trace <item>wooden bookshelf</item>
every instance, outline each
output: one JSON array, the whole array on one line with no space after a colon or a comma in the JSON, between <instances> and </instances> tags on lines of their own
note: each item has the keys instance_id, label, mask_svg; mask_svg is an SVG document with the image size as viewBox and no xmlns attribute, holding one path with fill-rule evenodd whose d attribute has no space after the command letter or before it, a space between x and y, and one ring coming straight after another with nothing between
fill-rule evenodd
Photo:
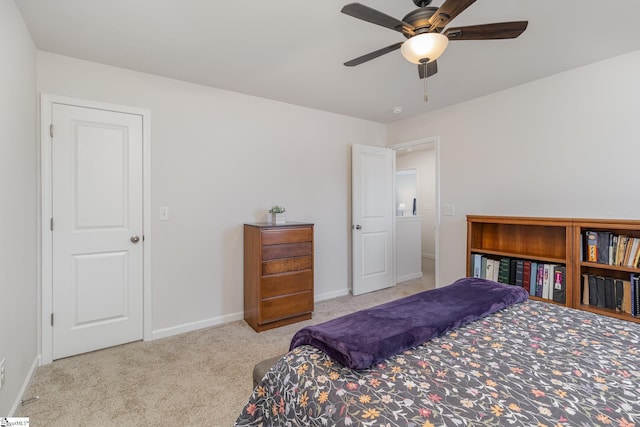
<instances>
[{"instance_id":1,"label":"wooden bookshelf","mask_svg":"<svg viewBox=\"0 0 640 427\"><path fill-rule=\"evenodd\" d=\"M480 254L492 257L505 257L556 264L565 265L566 298L564 305L571 306L573 299L571 280L574 276L573 271L573 232L571 219L554 218L512 217L467 215L467 275L471 277L471 254ZM531 296L532 299L554 302L551 300Z\"/></svg>"},{"instance_id":2,"label":"wooden bookshelf","mask_svg":"<svg viewBox=\"0 0 640 427\"><path fill-rule=\"evenodd\" d=\"M564 265L566 269L566 306L630 321L640 323L640 318L624 312L583 304L582 285L583 274L590 274L611 277L622 280L629 280L631 273L640 274L640 269L634 267L611 265L583 260L584 246L584 232L589 231L598 231L640 238L640 220L620 220L525 217L467 215L467 275L472 276L471 258L473 254L480 254L494 258L505 257ZM547 302L553 301L531 296L530 298Z\"/></svg>"}]
</instances>

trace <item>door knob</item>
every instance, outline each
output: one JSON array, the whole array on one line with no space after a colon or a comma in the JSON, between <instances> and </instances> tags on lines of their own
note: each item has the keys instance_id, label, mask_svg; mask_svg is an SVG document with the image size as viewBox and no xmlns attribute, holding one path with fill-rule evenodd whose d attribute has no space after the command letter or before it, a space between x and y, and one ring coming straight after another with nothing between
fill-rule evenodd
<instances>
[{"instance_id":1,"label":"door knob","mask_svg":"<svg viewBox=\"0 0 640 427\"><path fill-rule=\"evenodd\" d=\"M136 235L137 236L131 236L130 240L132 241L130 242L137 243L140 239L140 237Z\"/></svg>"},{"instance_id":2,"label":"door knob","mask_svg":"<svg viewBox=\"0 0 640 427\"><path fill-rule=\"evenodd\" d=\"M358 230L362 229L362 226L358 224L358 225L355 226L355 229Z\"/></svg>"}]
</instances>

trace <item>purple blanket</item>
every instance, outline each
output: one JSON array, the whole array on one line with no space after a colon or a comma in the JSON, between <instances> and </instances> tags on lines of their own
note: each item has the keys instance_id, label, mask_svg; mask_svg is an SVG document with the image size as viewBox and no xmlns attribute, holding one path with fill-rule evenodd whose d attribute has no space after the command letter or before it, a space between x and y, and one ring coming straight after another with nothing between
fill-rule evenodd
<instances>
[{"instance_id":1,"label":"purple blanket","mask_svg":"<svg viewBox=\"0 0 640 427\"><path fill-rule=\"evenodd\" d=\"M466 324L514 304L525 301L528 297L528 292L524 288L476 278L463 278L446 287L426 291L301 329L292 338L290 349L307 344L314 346L342 364L353 369L363 369L412 347L422 344L450 330Z\"/></svg>"}]
</instances>

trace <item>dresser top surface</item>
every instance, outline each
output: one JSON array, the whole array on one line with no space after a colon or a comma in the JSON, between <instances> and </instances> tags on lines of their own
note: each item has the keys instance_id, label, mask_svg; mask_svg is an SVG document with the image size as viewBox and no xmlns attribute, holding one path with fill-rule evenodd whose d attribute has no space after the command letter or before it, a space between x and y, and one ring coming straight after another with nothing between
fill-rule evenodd
<instances>
[{"instance_id":1,"label":"dresser top surface","mask_svg":"<svg viewBox=\"0 0 640 427\"><path fill-rule=\"evenodd\" d=\"M246 223L243 225L247 226L259 228L280 228L303 227L313 227L314 225L313 223L301 222L296 222L288 221L281 224L273 224L268 222L260 223Z\"/></svg>"}]
</instances>

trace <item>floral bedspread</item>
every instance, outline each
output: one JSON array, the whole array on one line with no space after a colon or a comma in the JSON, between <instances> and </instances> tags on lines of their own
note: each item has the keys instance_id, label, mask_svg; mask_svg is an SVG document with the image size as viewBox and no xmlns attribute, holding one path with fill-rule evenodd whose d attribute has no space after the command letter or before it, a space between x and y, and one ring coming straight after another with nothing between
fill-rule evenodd
<instances>
[{"instance_id":1,"label":"floral bedspread","mask_svg":"<svg viewBox=\"0 0 640 427\"><path fill-rule=\"evenodd\" d=\"M357 371L340 366L319 350L309 346L298 347L284 356L255 389L236 422L238 426L463 426L640 426L640 325L548 303L529 300L515 305L390 358L369 369Z\"/></svg>"}]
</instances>

